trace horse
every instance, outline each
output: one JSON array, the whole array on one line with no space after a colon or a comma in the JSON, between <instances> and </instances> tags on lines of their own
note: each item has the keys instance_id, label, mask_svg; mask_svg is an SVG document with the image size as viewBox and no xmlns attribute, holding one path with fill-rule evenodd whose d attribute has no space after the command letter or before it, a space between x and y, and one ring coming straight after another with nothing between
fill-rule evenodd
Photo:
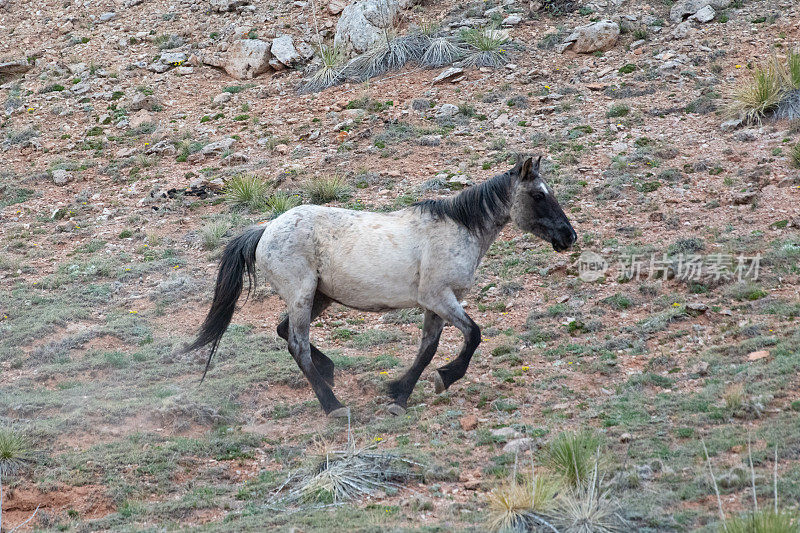
<instances>
[{"instance_id":1,"label":"horse","mask_svg":"<svg viewBox=\"0 0 800 533\"><path fill-rule=\"evenodd\" d=\"M508 221L550 243L557 253L569 249L578 237L551 189L540 174L540 158L519 158L512 169L448 198L422 201L388 214L313 205L299 205L267 223L249 228L228 243L220 261L213 301L197 338L185 351L211 345L203 377L232 318L247 274L249 291L256 286L256 272L258 268L287 306L287 314L277 327L277 334L288 342L288 349L310 384L325 414L331 417L349 416L349 410L333 395L334 363L309 341L310 323L333 302L358 310L375 312L418 307L424 310L422 337L414 363L398 378L388 384L389 414L404 415L412 390L435 355L445 322L457 327L465 338L457 358L433 371L431 376L437 395L465 375L472 356L481 341L481 330L459 303L474 283L474 274L488 249Z\"/></svg>"}]
</instances>

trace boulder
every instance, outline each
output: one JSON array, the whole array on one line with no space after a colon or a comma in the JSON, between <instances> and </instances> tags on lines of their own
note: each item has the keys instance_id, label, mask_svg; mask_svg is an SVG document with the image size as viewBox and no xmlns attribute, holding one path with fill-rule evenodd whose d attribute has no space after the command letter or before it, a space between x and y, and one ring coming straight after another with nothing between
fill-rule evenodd
<instances>
[{"instance_id":1,"label":"boulder","mask_svg":"<svg viewBox=\"0 0 800 533\"><path fill-rule=\"evenodd\" d=\"M459 112L459 108L453 104L446 103L442 104L435 114L436 118L446 118L455 116Z\"/></svg>"},{"instance_id":2,"label":"boulder","mask_svg":"<svg viewBox=\"0 0 800 533\"><path fill-rule=\"evenodd\" d=\"M533 438L524 437L520 438L517 438L510 441L503 447L503 453L519 453L536 448L538 444L537 440Z\"/></svg>"},{"instance_id":3,"label":"boulder","mask_svg":"<svg viewBox=\"0 0 800 533\"><path fill-rule=\"evenodd\" d=\"M271 54L275 60L284 66L290 67L302 61L302 57L295 47L291 36L287 35L283 35L272 40L272 44L270 50Z\"/></svg>"},{"instance_id":4,"label":"boulder","mask_svg":"<svg viewBox=\"0 0 800 533\"><path fill-rule=\"evenodd\" d=\"M570 49L577 53L591 53L597 51L604 51L609 49L615 45L620 35L620 26L611 20L603 20L584 26L577 27L573 32L564 42L561 47L561 52Z\"/></svg>"},{"instance_id":5,"label":"boulder","mask_svg":"<svg viewBox=\"0 0 800 533\"><path fill-rule=\"evenodd\" d=\"M129 111L134 112L142 110L153 111L162 105L159 99L153 95L146 95L137 91L128 108Z\"/></svg>"},{"instance_id":6,"label":"boulder","mask_svg":"<svg viewBox=\"0 0 800 533\"><path fill-rule=\"evenodd\" d=\"M334 39L334 46L340 47L349 54L360 53L364 52L384 39L386 30L391 28L398 18L399 14L399 0L358 0L344 7L340 18L336 25L336 31Z\"/></svg>"},{"instance_id":7,"label":"boulder","mask_svg":"<svg viewBox=\"0 0 800 533\"><path fill-rule=\"evenodd\" d=\"M716 10L727 8L731 4L731 0L680 0L670 8L670 19L674 22L679 23L691 16L697 13L708 6Z\"/></svg>"},{"instance_id":8,"label":"boulder","mask_svg":"<svg viewBox=\"0 0 800 533\"><path fill-rule=\"evenodd\" d=\"M251 79L270 70L269 62L271 58L270 50L271 44L258 39L241 39L233 43L228 50L226 60L224 66L224 70L231 76L240 80Z\"/></svg>"},{"instance_id":9,"label":"boulder","mask_svg":"<svg viewBox=\"0 0 800 533\"><path fill-rule=\"evenodd\" d=\"M54 184L61 186L65 185L71 181L71 173L63 169L57 169L52 172L52 177Z\"/></svg>"}]
</instances>

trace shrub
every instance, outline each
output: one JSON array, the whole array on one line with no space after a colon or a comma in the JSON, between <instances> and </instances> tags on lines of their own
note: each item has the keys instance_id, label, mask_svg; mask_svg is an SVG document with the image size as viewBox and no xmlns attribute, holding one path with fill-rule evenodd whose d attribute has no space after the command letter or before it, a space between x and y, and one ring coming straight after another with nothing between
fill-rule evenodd
<instances>
[{"instance_id":1,"label":"shrub","mask_svg":"<svg viewBox=\"0 0 800 533\"><path fill-rule=\"evenodd\" d=\"M277 191L267 199L267 206L272 212L273 216L277 216L297 206L301 203L298 195L291 195L284 191Z\"/></svg>"},{"instance_id":2,"label":"shrub","mask_svg":"<svg viewBox=\"0 0 800 533\"><path fill-rule=\"evenodd\" d=\"M739 117L747 123L760 123L763 117L778 106L785 93L783 86L781 72L773 62L765 66L757 68L752 74L751 79L744 83L742 87L735 91L729 110L730 114Z\"/></svg>"}]
</instances>

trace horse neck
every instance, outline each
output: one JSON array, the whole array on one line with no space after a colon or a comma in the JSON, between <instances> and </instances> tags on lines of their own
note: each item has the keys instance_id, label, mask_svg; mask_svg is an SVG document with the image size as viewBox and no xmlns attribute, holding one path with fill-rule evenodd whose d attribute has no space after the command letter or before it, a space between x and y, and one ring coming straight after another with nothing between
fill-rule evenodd
<instances>
[{"instance_id":1,"label":"horse neck","mask_svg":"<svg viewBox=\"0 0 800 533\"><path fill-rule=\"evenodd\" d=\"M490 221L486 225L486 226L478 235L480 241L481 249L480 257L483 257L491 245L497 238L504 227L508 224L511 219L511 211L517 188L519 182L518 178L512 175L509 179L507 191L510 199L504 207L496 212ZM504 176L498 176L491 179L493 180L506 179Z\"/></svg>"}]
</instances>

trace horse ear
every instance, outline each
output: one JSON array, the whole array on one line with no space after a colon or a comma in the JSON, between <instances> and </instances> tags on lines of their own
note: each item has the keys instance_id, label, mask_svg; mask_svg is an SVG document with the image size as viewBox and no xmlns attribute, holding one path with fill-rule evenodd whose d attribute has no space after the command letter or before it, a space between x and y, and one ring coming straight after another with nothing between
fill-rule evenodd
<instances>
[{"instance_id":1,"label":"horse ear","mask_svg":"<svg viewBox=\"0 0 800 533\"><path fill-rule=\"evenodd\" d=\"M535 175L539 175L540 173L540 162L542 157L543 156L539 155L534 164L532 170Z\"/></svg>"},{"instance_id":2,"label":"horse ear","mask_svg":"<svg viewBox=\"0 0 800 533\"><path fill-rule=\"evenodd\" d=\"M521 181L525 181L531 179L532 179L536 176L532 174L533 165L534 166L532 158L528 157L522 161L521 168L519 173Z\"/></svg>"}]
</instances>

